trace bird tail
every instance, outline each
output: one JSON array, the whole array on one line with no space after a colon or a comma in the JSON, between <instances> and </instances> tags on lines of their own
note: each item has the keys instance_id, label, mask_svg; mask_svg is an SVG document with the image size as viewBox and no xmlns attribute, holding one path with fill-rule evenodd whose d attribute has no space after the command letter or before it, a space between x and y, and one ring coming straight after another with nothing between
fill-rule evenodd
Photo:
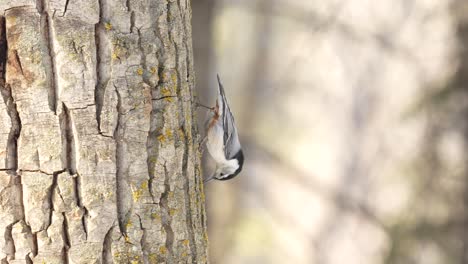
<instances>
[{"instance_id":1,"label":"bird tail","mask_svg":"<svg viewBox=\"0 0 468 264\"><path fill-rule=\"evenodd\" d=\"M219 74L217 74L218 86L219 91L218 92L218 98L219 114L223 116L226 113L224 113L226 110L230 112L229 107L225 93L223 85L220 79Z\"/></svg>"}]
</instances>

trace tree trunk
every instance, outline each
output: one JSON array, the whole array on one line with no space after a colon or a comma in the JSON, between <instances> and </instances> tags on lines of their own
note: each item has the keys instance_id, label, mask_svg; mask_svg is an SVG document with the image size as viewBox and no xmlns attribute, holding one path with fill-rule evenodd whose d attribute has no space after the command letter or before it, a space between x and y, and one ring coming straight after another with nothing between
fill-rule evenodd
<instances>
[{"instance_id":1,"label":"tree trunk","mask_svg":"<svg viewBox=\"0 0 468 264\"><path fill-rule=\"evenodd\" d=\"M0 89L3 100L0 104L0 159L5 161L0 164L0 263L206 263L207 246L205 216L197 132L192 104L194 83L191 40L191 13L189 1L150 0L84 0L80 1L58 0L1 0L0 6L3 16L0 22Z\"/></svg>"}]
</instances>

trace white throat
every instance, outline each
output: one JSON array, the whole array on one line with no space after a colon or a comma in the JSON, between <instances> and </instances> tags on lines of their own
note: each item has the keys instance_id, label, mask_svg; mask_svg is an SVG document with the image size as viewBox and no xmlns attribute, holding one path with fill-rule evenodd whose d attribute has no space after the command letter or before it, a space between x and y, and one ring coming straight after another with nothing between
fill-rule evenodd
<instances>
[{"instance_id":1,"label":"white throat","mask_svg":"<svg viewBox=\"0 0 468 264\"><path fill-rule=\"evenodd\" d=\"M232 159L230 160L226 160L223 165L219 168L218 169L220 174L231 174L235 173L235 172L239 167L238 161L236 159Z\"/></svg>"}]
</instances>

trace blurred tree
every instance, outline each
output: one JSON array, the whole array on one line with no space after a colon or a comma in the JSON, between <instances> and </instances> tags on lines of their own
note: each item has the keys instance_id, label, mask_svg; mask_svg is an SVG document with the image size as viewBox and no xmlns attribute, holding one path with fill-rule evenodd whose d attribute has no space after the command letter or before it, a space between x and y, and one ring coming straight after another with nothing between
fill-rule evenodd
<instances>
[{"instance_id":1,"label":"blurred tree","mask_svg":"<svg viewBox=\"0 0 468 264\"><path fill-rule=\"evenodd\" d=\"M216 71L213 64L214 58L213 33L214 27L213 22L215 19L216 5L220 1L210 0L201 0L192 2L193 16L192 22L193 28L194 61L196 76L197 94L198 100L208 105L213 104L216 91L214 84ZM210 240L210 247L209 251L210 263L223 263L226 253L232 245L227 232L231 223L236 219L232 214L231 206L233 201L231 198L228 186L220 186L211 182L216 186L212 189L207 186L207 201L208 228ZM209 174L210 168L210 162L209 155L206 151L203 160L205 174ZM203 126L205 119L205 113L202 111L198 118L198 122Z\"/></svg>"},{"instance_id":2,"label":"blurred tree","mask_svg":"<svg viewBox=\"0 0 468 264\"><path fill-rule=\"evenodd\" d=\"M453 122L463 129L464 140L465 144L465 165L468 161L468 104L465 102L468 102L468 2L463 0L455 0L453 8L456 21L456 31L459 43L458 47L459 49L459 64L458 69L454 77L453 84L450 88L462 91L462 96L457 92L455 97L459 97L457 101L461 98L463 99L462 103L457 104L462 108L461 111L456 111L456 120L461 120L459 121ZM464 167L464 192L463 203L464 201L463 212L460 221L453 221L455 222L459 222L463 225L462 228L463 232L459 233L463 242L463 246L461 250L461 259L460 263L468 263L468 168ZM455 232L458 234L458 227ZM456 215L455 219L459 217Z\"/></svg>"},{"instance_id":3,"label":"blurred tree","mask_svg":"<svg viewBox=\"0 0 468 264\"><path fill-rule=\"evenodd\" d=\"M206 100L210 95L209 91L211 81L215 79L212 73L213 45L213 36L212 38L213 27L212 23L214 18L213 14L215 10L215 0L199 0L192 3L193 16L192 23L194 58L195 71L196 75L197 91L199 93L199 97Z\"/></svg>"}]
</instances>

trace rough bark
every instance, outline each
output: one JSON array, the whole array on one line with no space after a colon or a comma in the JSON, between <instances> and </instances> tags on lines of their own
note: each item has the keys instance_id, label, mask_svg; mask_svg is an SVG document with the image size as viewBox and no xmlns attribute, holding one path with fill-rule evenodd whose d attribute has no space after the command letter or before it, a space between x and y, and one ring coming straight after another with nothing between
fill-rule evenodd
<instances>
[{"instance_id":1,"label":"rough bark","mask_svg":"<svg viewBox=\"0 0 468 264\"><path fill-rule=\"evenodd\" d=\"M206 226L197 132L192 104L194 83L191 40L191 13L189 1L101 0L2 0L0 6L3 16L0 21L0 88L2 99L0 105L0 230L0 263L206 263Z\"/></svg>"}]
</instances>

